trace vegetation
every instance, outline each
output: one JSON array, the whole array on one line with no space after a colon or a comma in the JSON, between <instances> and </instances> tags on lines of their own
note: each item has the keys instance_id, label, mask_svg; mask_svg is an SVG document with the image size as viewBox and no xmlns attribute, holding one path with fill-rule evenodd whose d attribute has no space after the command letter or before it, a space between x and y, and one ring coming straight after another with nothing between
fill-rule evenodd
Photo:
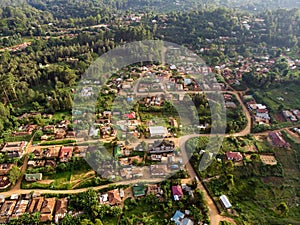
<instances>
[{"instance_id":1,"label":"vegetation","mask_svg":"<svg viewBox=\"0 0 300 225\"><path fill-rule=\"evenodd\" d=\"M9 179L13 186L14 185L15 185L18 180L21 176L22 175L21 172L20 168L16 166L13 166L9 173Z\"/></svg>"}]
</instances>

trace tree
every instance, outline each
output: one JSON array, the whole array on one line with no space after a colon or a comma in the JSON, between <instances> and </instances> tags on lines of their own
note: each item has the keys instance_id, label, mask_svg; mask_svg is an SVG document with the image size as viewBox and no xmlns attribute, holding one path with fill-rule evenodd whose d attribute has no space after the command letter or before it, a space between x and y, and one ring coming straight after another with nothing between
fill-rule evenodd
<instances>
[{"instance_id":1,"label":"tree","mask_svg":"<svg viewBox=\"0 0 300 225\"><path fill-rule=\"evenodd\" d=\"M277 210L279 210L281 215L282 216L286 217L287 215L288 217L289 209L286 203L285 202L281 202L277 207Z\"/></svg>"},{"instance_id":2,"label":"tree","mask_svg":"<svg viewBox=\"0 0 300 225\"><path fill-rule=\"evenodd\" d=\"M252 161L257 161L255 162L259 161L259 155L257 154L252 154L250 158Z\"/></svg>"},{"instance_id":3,"label":"tree","mask_svg":"<svg viewBox=\"0 0 300 225\"><path fill-rule=\"evenodd\" d=\"M34 134L34 141L40 141L42 136L43 136L43 131L39 130Z\"/></svg>"},{"instance_id":4,"label":"tree","mask_svg":"<svg viewBox=\"0 0 300 225\"><path fill-rule=\"evenodd\" d=\"M28 155L28 160L33 160L35 156L36 155L32 152L31 151Z\"/></svg>"},{"instance_id":5,"label":"tree","mask_svg":"<svg viewBox=\"0 0 300 225\"><path fill-rule=\"evenodd\" d=\"M9 173L9 179L12 184L15 185L18 180L21 176L21 171L19 167L15 166L13 166Z\"/></svg>"},{"instance_id":6,"label":"tree","mask_svg":"<svg viewBox=\"0 0 300 225\"><path fill-rule=\"evenodd\" d=\"M97 225L103 225L102 221L100 219L96 219L94 224Z\"/></svg>"}]
</instances>

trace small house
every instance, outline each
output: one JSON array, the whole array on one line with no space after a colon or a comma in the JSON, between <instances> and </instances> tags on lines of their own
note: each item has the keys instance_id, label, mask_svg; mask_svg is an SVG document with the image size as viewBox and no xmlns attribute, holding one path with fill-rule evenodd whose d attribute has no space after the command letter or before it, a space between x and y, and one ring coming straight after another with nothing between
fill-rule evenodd
<instances>
[{"instance_id":1,"label":"small house","mask_svg":"<svg viewBox=\"0 0 300 225\"><path fill-rule=\"evenodd\" d=\"M42 173L37 173L33 174L26 174L25 176L25 180L28 181L38 181L42 180Z\"/></svg>"}]
</instances>

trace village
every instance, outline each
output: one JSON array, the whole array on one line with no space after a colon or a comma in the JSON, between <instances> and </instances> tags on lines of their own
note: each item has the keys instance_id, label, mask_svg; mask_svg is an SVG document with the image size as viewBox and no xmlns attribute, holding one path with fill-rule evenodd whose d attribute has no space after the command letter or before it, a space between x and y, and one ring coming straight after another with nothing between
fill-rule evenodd
<instances>
[{"instance_id":1,"label":"village","mask_svg":"<svg viewBox=\"0 0 300 225\"><path fill-rule=\"evenodd\" d=\"M97 150L96 144L99 140L109 146L110 159L96 161L101 166L88 169L82 172L93 177L77 174L82 179L96 179L95 170L100 175L100 179L108 184L114 181L119 182L135 181L140 180L163 179L182 171L188 173L181 178L184 182L189 176L189 186L195 180L199 180L198 176L186 169L186 154L185 149L180 148L179 140L181 136L188 135L183 132L184 128L180 117L170 109L169 101L181 101L184 97L179 93L204 94L203 89L220 90L225 102L225 106L228 110L237 108L240 103L244 106L243 113L247 115L248 124L244 131L237 132L237 136L244 136L251 133L244 133L247 129L255 124L270 125L272 120L267 106L256 102L253 96L239 93L235 93L228 89L228 83L200 84L186 69L171 65L168 69L164 66L151 65L139 68L127 75L112 78L107 84L104 95L124 95L127 102L131 103L137 99L138 107L136 111L131 108L111 110L105 108L96 115L94 126L80 131L83 136L77 137L73 126L80 124L86 115L83 111L76 110L73 122L66 116L60 120L42 126L33 122L35 119L52 121L53 115L43 115L39 113L29 113L21 116L19 120L32 121L27 124L23 124L18 130L14 131L12 135L17 138L28 137L21 141L9 142L2 144L1 149L2 162L0 166L0 188L5 192L12 188L17 191L22 190L32 190L33 194L2 196L0 214L1 223L16 218L26 213L32 214L40 211L40 222L53 221L57 223L67 214L75 215L79 212L68 212L68 198L47 198L40 195L37 189L42 188L51 189L60 187L74 189L81 186L81 182L75 181L73 185L56 186L60 181L54 179L74 162L84 163L79 159L88 160ZM138 198L152 194L159 197L163 194L158 184L149 185L141 183L134 183L128 189L118 188L99 194L99 205L121 206L128 197ZM251 154L237 151L225 151L216 160L224 163L230 161L237 166L243 166L243 160L250 160ZM263 134L270 146L288 149L292 146L285 140L280 131L271 131ZM180 201L184 193L193 197L193 191L185 182L170 186L173 201ZM177 224L192 225L194 222L187 209L184 213L178 209L170 220ZM80 92L81 97L88 99L95 94L91 83L98 85L96 81L86 81ZM260 160L266 165L277 165L277 160L274 154L259 153ZM283 117L290 122L296 122L299 118L299 110L282 110ZM192 130L205 137L205 131L209 130L208 120L201 124L195 124ZM226 195L222 195L216 200L223 206L221 210L228 211L232 206ZM205 67L199 67L197 71L206 74L211 73L213 69ZM223 73L225 79L230 81L231 72L224 68ZM164 119L159 118L165 110L169 110ZM300 132L295 128L289 132ZM201 155L206 154L204 150L200 150ZM209 153L210 157L214 157L214 153ZM66 181L71 183L72 178ZM15 185L21 189L15 189Z\"/></svg>"}]
</instances>

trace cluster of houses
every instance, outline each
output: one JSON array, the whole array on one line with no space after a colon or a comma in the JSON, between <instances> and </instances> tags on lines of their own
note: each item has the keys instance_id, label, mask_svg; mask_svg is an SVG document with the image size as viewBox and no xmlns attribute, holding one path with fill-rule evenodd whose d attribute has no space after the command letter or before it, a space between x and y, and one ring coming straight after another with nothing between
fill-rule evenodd
<instances>
[{"instance_id":1,"label":"cluster of houses","mask_svg":"<svg viewBox=\"0 0 300 225\"><path fill-rule=\"evenodd\" d=\"M234 109L238 107L237 106L235 102L234 103L232 94L224 94L223 97L224 95L225 104L226 108L230 108Z\"/></svg>"},{"instance_id":2,"label":"cluster of houses","mask_svg":"<svg viewBox=\"0 0 300 225\"><path fill-rule=\"evenodd\" d=\"M22 141L18 142L12 142L4 143L1 147L0 153L7 155L9 159L17 158L21 158L24 154L27 143L28 142ZM8 188L11 184L8 175L11 169L14 165L13 163L4 163L0 164L0 189L4 189Z\"/></svg>"},{"instance_id":3,"label":"cluster of houses","mask_svg":"<svg viewBox=\"0 0 300 225\"><path fill-rule=\"evenodd\" d=\"M178 67L175 65L171 65L167 68L162 69L158 66L144 67L142 69L142 77L152 78L151 82L140 82L138 88L138 92L144 93L151 91L161 91L165 90L172 91L200 91L203 89L211 90L211 88L207 83L206 85L204 80L201 80L202 84L198 83L200 82L194 78L185 75L193 74L197 73L198 74L203 74L207 75L207 74L212 72L212 69L210 67L200 66L195 66L197 62L197 58L192 56L190 57L180 56L183 58L189 58L186 60L191 61L187 65L183 66L178 65ZM172 76L172 71L175 71L179 74L176 76Z\"/></svg>"},{"instance_id":4,"label":"cluster of houses","mask_svg":"<svg viewBox=\"0 0 300 225\"><path fill-rule=\"evenodd\" d=\"M13 132L13 136L18 136L31 135L33 131L37 126L38 125L33 125L29 124L24 126L19 127L19 129L18 130Z\"/></svg>"},{"instance_id":5,"label":"cluster of houses","mask_svg":"<svg viewBox=\"0 0 300 225\"><path fill-rule=\"evenodd\" d=\"M284 117L287 120L285 121L296 122L299 120L300 120L300 110L283 110L282 113Z\"/></svg>"},{"instance_id":6,"label":"cluster of houses","mask_svg":"<svg viewBox=\"0 0 300 225\"><path fill-rule=\"evenodd\" d=\"M100 134L100 138L104 139L114 137L116 136L116 130L113 128L112 123L112 112L110 111L104 111L103 113L99 113L98 117L95 121L95 125L96 129L90 129L89 134L91 136L98 136L98 134Z\"/></svg>"},{"instance_id":7,"label":"cluster of houses","mask_svg":"<svg viewBox=\"0 0 300 225\"><path fill-rule=\"evenodd\" d=\"M249 111L252 113L254 120L253 120L255 124L262 125L270 125L270 122L271 118L267 106L262 104L256 103L252 96L247 96L248 95L244 96L244 98L245 101Z\"/></svg>"},{"instance_id":8,"label":"cluster of houses","mask_svg":"<svg viewBox=\"0 0 300 225\"><path fill-rule=\"evenodd\" d=\"M139 151L147 153L147 158L138 155L130 156L134 149L121 143L115 146L113 152L114 158L118 158L118 174L115 173L113 165L110 161L103 161L101 165L101 175L102 177L114 179L116 175L126 179L134 179L147 176L154 177L158 177L165 176L174 171L179 169L183 170L182 159L175 150L175 146L174 141L164 140L162 141L156 141L153 143L149 143L145 149L140 145L135 148L135 151ZM142 165L145 159L150 163L150 167L140 166L138 164Z\"/></svg>"},{"instance_id":9,"label":"cluster of houses","mask_svg":"<svg viewBox=\"0 0 300 225\"><path fill-rule=\"evenodd\" d=\"M145 107L154 106L162 106L164 101L164 98L160 96L148 96L144 98L140 101L139 102L140 105L144 105Z\"/></svg>"},{"instance_id":10,"label":"cluster of houses","mask_svg":"<svg viewBox=\"0 0 300 225\"><path fill-rule=\"evenodd\" d=\"M148 160L155 163L151 165L150 166L150 175L153 177L165 176L174 170L183 169L182 160L182 159L175 150L175 145L173 141L165 140L161 141L155 141L155 142L148 145L148 154L149 152Z\"/></svg>"},{"instance_id":11,"label":"cluster of houses","mask_svg":"<svg viewBox=\"0 0 300 225\"><path fill-rule=\"evenodd\" d=\"M81 90L80 95L83 97L88 97L93 96L94 92L94 91L93 87L89 86L85 86L87 87L83 87Z\"/></svg>"},{"instance_id":12,"label":"cluster of houses","mask_svg":"<svg viewBox=\"0 0 300 225\"><path fill-rule=\"evenodd\" d=\"M111 206L116 206L121 205L126 198L131 196L131 195L135 198L143 197L150 194L158 197L162 197L163 191L158 184L150 184L146 185L142 184L136 184L131 187L129 192L133 194L128 194L128 190L120 189L115 189L105 192L107 193L98 194L98 200L100 205L107 204ZM191 196L194 197L193 191L189 186L185 184L175 185L171 186L172 196L174 201L180 201L185 192ZM184 214L177 210L174 215L171 219L172 222L175 222L175 224L184 225L192 225L195 223L191 219L187 218L190 216L190 211L186 210Z\"/></svg>"},{"instance_id":13,"label":"cluster of houses","mask_svg":"<svg viewBox=\"0 0 300 225\"><path fill-rule=\"evenodd\" d=\"M98 195L98 200L100 205L105 204L109 204L107 205L114 206L121 205L126 198L130 196L131 196L131 194L128 194L128 190L120 189L117 188ZM155 195L156 196L160 196L163 192L157 184L150 184L146 185L142 184L135 184L131 189L129 192L133 194L132 195L135 198L145 196L151 194Z\"/></svg>"},{"instance_id":14,"label":"cluster of houses","mask_svg":"<svg viewBox=\"0 0 300 225\"><path fill-rule=\"evenodd\" d=\"M59 223L60 220L64 218L67 213L68 199L66 198L59 198L59 199L52 197L48 198L40 196L41 195L37 193L29 194L22 195L14 194L9 197L11 198L6 198L2 195L0 195L0 224L7 224L10 220L17 219L25 213L31 214L36 212L40 212L40 222L52 222Z\"/></svg>"},{"instance_id":15,"label":"cluster of houses","mask_svg":"<svg viewBox=\"0 0 300 225\"><path fill-rule=\"evenodd\" d=\"M223 64L219 65L215 67L215 71L219 74L223 76L230 85L240 85L244 73L248 73L252 71L259 76L264 76L273 70L274 66L276 62L281 56L272 57L267 54L259 56L253 57L244 57L238 54L238 58L237 62L229 61ZM299 60L293 60L286 56L284 56L287 62L288 66L290 70L295 70L299 68L300 64ZM250 26L246 21L242 26ZM279 78L274 78L277 79Z\"/></svg>"},{"instance_id":16,"label":"cluster of houses","mask_svg":"<svg viewBox=\"0 0 300 225\"><path fill-rule=\"evenodd\" d=\"M27 145L27 142L25 141L22 141L18 142L8 142L3 145L0 151L1 153L6 154L7 154L9 158L21 158L24 154L25 149Z\"/></svg>"},{"instance_id":17,"label":"cluster of houses","mask_svg":"<svg viewBox=\"0 0 300 225\"><path fill-rule=\"evenodd\" d=\"M32 152L34 158L30 160L29 159L27 163L27 167L28 169L37 168L42 168L40 167L55 169L57 165L57 162L63 163L67 163L71 160L72 156L79 157L85 157L86 152L88 148L88 146L50 146L48 147L41 147L35 148ZM29 182L40 181L43 177L42 173L28 173L26 174L25 175L25 180Z\"/></svg>"},{"instance_id":18,"label":"cluster of houses","mask_svg":"<svg viewBox=\"0 0 300 225\"><path fill-rule=\"evenodd\" d=\"M10 52L22 51L22 50L26 48L30 45L31 45L31 42L24 42L24 43L10 47L7 47L3 49L6 50ZM0 49L0 50L4 50L2 49Z\"/></svg>"},{"instance_id":19,"label":"cluster of houses","mask_svg":"<svg viewBox=\"0 0 300 225\"><path fill-rule=\"evenodd\" d=\"M171 219L171 221L177 225L194 225L194 222L190 219L187 217L190 215L190 211L186 209L184 213L178 210L177 210Z\"/></svg>"},{"instance_id":20,"label":"cluster of houses","mask_svg":"<svg viewBox=\"0 0 300 225\"><path fill-rule=\"evenodd\" d=\"M41 140L43 141L51 139L53 136L55 139L74 138L75 138L75 132L68 129L68 125L69 125L72 123L68 120L63 120L58 123L59 124L53 125L47 125L43 127L43 131L44 135L41 136Z\"/></svg>"}]
</instances>

